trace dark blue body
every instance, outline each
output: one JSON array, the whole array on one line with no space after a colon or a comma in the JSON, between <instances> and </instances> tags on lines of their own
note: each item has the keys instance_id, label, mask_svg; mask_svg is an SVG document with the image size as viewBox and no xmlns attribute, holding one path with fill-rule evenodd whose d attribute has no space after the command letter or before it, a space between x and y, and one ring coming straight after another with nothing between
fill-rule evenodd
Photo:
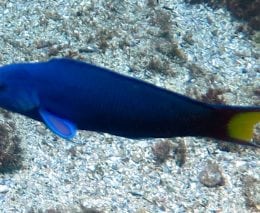
<instances>
[{"instance_id":1,"label":"dark blue body","mask_svg":"<svg viewBox=\"0 0 260 213\"><path fill-rule=\"evenodd\" d=\"M255 145L251 140L255 123L259 122L260 114L260 107L247 107L220 105L214 105L203 103L139 80L125 76L97 66L74 60L64 59L54 59L47 62L14 64L0 67L0 107L19 113L43 122L54 133L66 139L72 139L75 135L77 129L109 133L115 135L131 138L166 138L178 136L201 136L214 138L242 144ZM241 128L247 134L242 134Z\"/></svg>"},{"instance_id":2,"label":"dark blue body","mask_svg":"<svg viewBox=\"0 0 260 213\"><path fill-rule=\"evenodd\" d=\"M27 82L29 90L36 91L39 102L36 106L28 111L21 113L38 120L42 120L37 111L38 106L52 113L73 123L80 129L110 133L116 135L132 138L163 137L184 136L207 136L211 125L209 121L213 116L214 111L211 105L203 104L181 95L157 87L139 80L124 76L108 70L81 62L65 59L55 59L48 62L18 65L24 67L24 74Z\"/></svg>"}]
</instances>

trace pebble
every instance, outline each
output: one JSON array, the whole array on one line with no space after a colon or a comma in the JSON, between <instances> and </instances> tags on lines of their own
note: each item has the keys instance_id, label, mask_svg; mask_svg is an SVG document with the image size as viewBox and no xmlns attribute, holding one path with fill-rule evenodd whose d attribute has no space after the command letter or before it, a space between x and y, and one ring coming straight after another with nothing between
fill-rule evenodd
<instances>
[{"instance_id":1,"label":"pebble","mask_svg":"<svg viewBox=\"0 0 260 213\"><path fill-rule=\"evenodd\" d=\"M9 187L5 185L0 185L0 193L7 193L9 191Z\"/></svg>"},{"instance_id":2,"label":"pebble","mask_svg":"<svg viewBox=\"0 0 260 213\"><path fill-rule=\"evenodd\" d=\"M259 211L260 209L260 181L256 179L251 176L247 176L242 180L245 186L244 190L245 196L246 194L245 198L247 205L254 208Z\"/></svg>"},{"instance_id":3,"label":"pebble","mask_svg":"<svg viewBox=\"0 0 260 213\"><path fill-rule=\"evenodd\" d=\"M225 184L224 178L220 169L218 165L219 164L214 163L210 161L208 161L207 164L201 172L199 176L199 179L202 184L208 187L214 187L221 186Z\"/></svg>"},{"instance_id":4,"label":"pebble","mask_svg":"<svg viewBox=\"0 0 260 213\"><path fill-rule=\"evenodd\" d=\"M37 125L36 129L39 134L44 135L46 134L46 128L42 125Z\"/></svg>"}]
</instances>

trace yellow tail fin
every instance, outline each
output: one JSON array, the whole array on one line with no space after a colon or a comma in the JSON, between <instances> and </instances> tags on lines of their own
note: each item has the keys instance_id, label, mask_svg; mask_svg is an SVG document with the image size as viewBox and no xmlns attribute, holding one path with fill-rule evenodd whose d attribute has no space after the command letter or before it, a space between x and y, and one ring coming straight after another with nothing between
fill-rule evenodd
<instances>
[{"instance_id":1,"label":"yellow tail fin","mask_svg":"<svg viewBox=\"0 0 260 213\"><path fill-rule=\"evenodd\" d=\"M230 137L236 140L244 141L246 143L251 143L252 141L254 128L257 123L260 123L260 112L243 112L235 114L232 116L228 124L228 133Z\"/></svg>"}]
</instances>

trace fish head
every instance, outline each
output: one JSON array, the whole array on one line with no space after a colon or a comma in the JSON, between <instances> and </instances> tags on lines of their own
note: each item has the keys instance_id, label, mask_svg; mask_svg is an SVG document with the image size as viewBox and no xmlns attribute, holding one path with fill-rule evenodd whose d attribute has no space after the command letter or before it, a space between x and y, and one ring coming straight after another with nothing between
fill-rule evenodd
<instances>
[{"instance_id":1,"label":"fish head","mask_svg":"<svg viewBox=\"0 0 260 213\"><path fill-rule=\"evenodd\" d=\"M13 64L0 67L0 107L14 112L23 113L28 111L40 104L39 103L37 93L33 88L31 83L30 76L26 67L26 64Z\"/></svg>"}]
</instances>

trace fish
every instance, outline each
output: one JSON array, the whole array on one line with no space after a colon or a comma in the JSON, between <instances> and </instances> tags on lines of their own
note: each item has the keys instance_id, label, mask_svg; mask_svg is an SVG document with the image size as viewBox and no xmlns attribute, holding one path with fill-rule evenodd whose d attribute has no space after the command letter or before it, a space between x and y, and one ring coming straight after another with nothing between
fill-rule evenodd
<instances>
[{"instance_id":1,"label":"fish","mask_svg":"<svg viewBox=\"0 0 260 213\"><path fill-rule=\"evenodd\" d=\"M120 74L112 70L81 61L65 58L55 58L42 62L14 63L0 67L0 107L44 123L52 132L64 139L72 140L78 130L84 130L110 134L127 138L136 139L164 138L185 137L203 137L246 145L258 146L253 139L254 126L260 122L260 106L236 106L205 103L135 78Z\"/></svg>"}]
</instances>

